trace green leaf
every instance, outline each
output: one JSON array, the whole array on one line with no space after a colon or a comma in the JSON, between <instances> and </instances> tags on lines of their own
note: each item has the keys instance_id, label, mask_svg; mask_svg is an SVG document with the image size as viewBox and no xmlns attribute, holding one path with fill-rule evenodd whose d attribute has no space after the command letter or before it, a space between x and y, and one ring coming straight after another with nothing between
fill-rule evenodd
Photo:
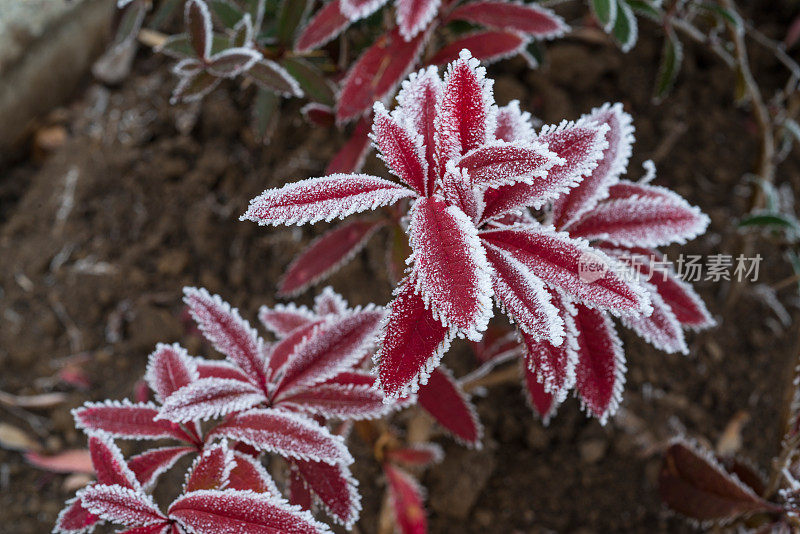
<instances>
[{"instance_id":1,"label":"green leaf","mask_svg":"<svg viewBox=\"0 0 800 534\"><path fill-rule=\"evenodd\" d=\"M638 36L638 28L635 15L631 7L623 0L617 0L617 16L613 27L612 34L618 42L623 52L628 52L636 43Z\"/></svg>"},{"instance_id":2,"label":"green leaf","mask_svg":"<svg viewBox=\"0 0 800 534\"><path fill-rule=\"evenodd\" d=\"M296 31L302 21L309 6L309 0L284 0L281 5L278 15L277 22L277 37L280 42L285 45L292 45Z\"/></svg>"},{"instance_id":3,"label":"green leaf","mask_svg":"<svg viewBox=\"0 0 800 534\"><path fill-rule=\"evenodd\" d=\"M239 8L224 0L211 0L210 4L209 4L212 11L218 18L226 28L233 28L242 18L244 14Z\"/></svg>"},{"instance_id":4,"label":"green leaf","mask_svg":"<svg viewBox=\"0 0 800 534\"><path fill-rule=\"evenodd\" d=\"M181 59L197 56L189 40L188 35L186 33L169 36L163 44L157 48L157 51L174 58ZM230 44L228 40L223 37L218 35L214 35L212 41L212 55L229 48Z\"/></svg>"},{"instance_id":5,"label":"green leaf","mask_svg":"<svg viewBox=\"0 0 800 534\"><path fill-rule=\"evenodd\" d=\"M333 89L324 76L314 65L303 59L290 57L282 59L281 64L300 85L307 96L312 100L329 106L333 106L335 102L335 97Z\"/></svg>"},{"instance_id":6,"label":"green leaf","mask_svg":"<svg viewBox=\"0 0 800 534\"><path fill-rule=\"evenodd\" d=\"M796 218L776 212L763 212L750 215L743 218L739 223L738 227L762 227L787 230L793 235L800 235L800 223Z\"/></svg>"},{"instance_id":7,"label":"green leaf","mask_svg":"<svg viewBox=\"0 0 800 534\"><path fill-rule=\"evenodd\" d=\"M667 31L662 51L661 62L657 78L654 97L658 101L662 100L669 92L672 88L680 70L683 56L682 44L671 26Z\"/></svg>"},{"instance_id":8,"label":"green leaf","mask_svg":"<svg viewBox=\"0 0 800 534\"><path fill-rule=\"evenodd\" d=\"M144 19L146 7L143 3L134 2L125 7L119 22L115 36L113 46L117 46L132 39L136 38L142 25Z\"/></svg>"},{"instance_id":9,"label":"green leaf","mask_svg":"<svg viewBox=\"0 0 800 534\"><path fill-rule=\"evenodd\" d=\"M635 13L645 16L657 22L661 21L663 17L662 11L652 3L646 0L627 0L628 5L632 8Z\"/></svg>"},{"instance_id":10,"label":"green leaf","mask_svg":"<svg viewBox=\"0 0 800 534\"><path fill-rule=\"evenodd\" d=\"M610 32L615 24L617 13L617 0L591 0L590 4L593 12L598 21L606 32Z\"/></svg>"},{"instance_id":11,"label":"green leaf","mask_svg":"<svg viewBox=\"0 0 800 534\"><path fill-rule=\"evenodd\" d=\"M280 98L277 94L259 87L256 97L254 109L254 122L253 126L257 137L263 142L268 142L273 130L279 110Z\"/></svg>"},{"instance_id":12,"label":"green leaf","mask_svg":"<svg viewBox=\"0 0 800 534\"><path fill-rule=\"evenodd\" d=\"M166 24L179 7L183 6L185 0L165 0L160 3L158 8L153 15L150 21L149 27L152 29L159 30Z\"/></svg>"}]
</instances>

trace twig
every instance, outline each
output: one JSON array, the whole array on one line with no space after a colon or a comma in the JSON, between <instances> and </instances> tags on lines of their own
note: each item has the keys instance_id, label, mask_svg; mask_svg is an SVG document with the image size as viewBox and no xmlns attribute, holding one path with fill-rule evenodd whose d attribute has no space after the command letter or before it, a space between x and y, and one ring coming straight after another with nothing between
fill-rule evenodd
<instances>
[{"instance_id":1,"label":"twig","mask_svg":"<svg viewBox=\"0 0 800 534\"><path fill-rule=\"evenodd\" d=\"M503 384L510 382L519 381L521 377L520 367L517 365L512 365L494 371L473 381L462 383L462 387L465 392L469 392L481 387L488 387Z\"/></svg>"},{"instance_id":2,"label":"twig","mask_svg":"<svg viewBox=\"0 0 800 534\"><path fill-rule=\"evenodd\" d=\"M800 79L800 65L796 62L787 54L783 45L769 38L753 26L751 22L746 22L747 34L757 43L771 51L775 56L792 74L795 78Z\"/></svg>"}]
</instances>

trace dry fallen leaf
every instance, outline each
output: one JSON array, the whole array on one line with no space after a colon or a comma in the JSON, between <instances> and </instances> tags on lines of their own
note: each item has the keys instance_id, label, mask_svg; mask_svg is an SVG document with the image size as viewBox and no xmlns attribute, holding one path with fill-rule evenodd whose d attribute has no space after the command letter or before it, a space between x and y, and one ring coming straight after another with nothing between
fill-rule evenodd
<instances>
[{"instance_id":1,"label":"dry fallen leaf","mask_svg":"<svg viewBox=\"0 0 800 534\"><path fill-rule=\"evenodd\" d=\"M57 392L25 396L15 395L0 391L0 403L15 407L27 409L40 409L49 408L61 404L67 400L67 395L63 393Z\"/></svg>"},{"instance_id":2,"label":"dry fallen leaf","mask_svg":"<svg viewBox=\"0 0 800 534\"><path fill-rule=\"evenodd\" d=\"M0 447L11 450L26 451L37 451L41 449L39 443L34 440L24 431L16 427L6 423L0 423Z\"/></svg>"},{"instance_id":3,"label":"dry fallen leaf","mask_svg":"<svg viewBox=\"0 0 800 534\"><path fill-rule=\"evenodd\" d=\"M93 474L94 472L90 455L88 449L75 449L73 450L68 450L58 454L48 456L42 455L36 452L29 452L25 454L26 460L33 465L44 470L60 473L82 473Z\"/></svg>"}]
</instances>

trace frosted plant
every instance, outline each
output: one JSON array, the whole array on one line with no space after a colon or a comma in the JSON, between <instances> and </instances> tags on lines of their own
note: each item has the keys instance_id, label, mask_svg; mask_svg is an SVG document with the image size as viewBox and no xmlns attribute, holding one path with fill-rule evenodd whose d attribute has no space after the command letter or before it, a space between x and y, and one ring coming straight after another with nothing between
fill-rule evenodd
<instances>
[{"instance_id":1,"label":"frosted plant","mask_svg":"<svg viewBox=\"0 0 800 534\"><path fill-rule=\"evenodd\" d=\"M456 336L479 340L492 314L492 298L529 338L562 346L569 327L560 311L563 302L574 301L589 309L608 311L621 316L649 314L652 310L645 288L623 276L621 264L582 238L574 238L552 226L515 216L524 207L541 208L556 201L595 169L609 145L606 136L610 126L587 118L544 128L536 135L517 107L499 111L492 97L492 82L467 50L449 66L443 82L433 67L412 75L398 96L399 105L391 114L377 102L371 139L398 182L362 174L340 174L305 180L264 192L253 200L243 218L267 225L312 223L331 220L407 200L409 204L405 220L411 251L408 273L400 283L381 331L381 346L376 357L380 387L389 398L401 396L425 383ZM579 261L588 253L604 268L604 274L590 284L580 278Z\"/></svg>"},{"instance_id":2,"label":"frosted plant","mask_svg":"<svg viewBox=\"0 0 800 534\"><path fill-rule=\"evenodd\" d=\"M666 352L688 353L684 330L709 328L715 323L702 301L689 284L683 282L665 262L656 247L685 242L703 233L709 222L708 217L670 190L647 183L654 177L655 167L648 165L652 173L639 183L619 179L626 170L634 141L632 119L619 105L605 105L583 117L580 121L609 126L605 134L607 145L596 167L582 181L546 208L544 216L555 228L573 238L589 240L595 248L635 269L652 308L652 314L622 315L621 322L655 347ZM492 346L478 347L478 354L488 368L512 357L522 356L527 394L532 407L547 422L573 387L588 412L603 422L614 413L620 401L624 383L625 359L621 342L608 312L564 297L551 290L551 299L564 323L565 341L559 345L537 338L520 328L523 344L520 348L513 337L500 338ZM492 195L513 199L522 186L514 185L493 190ZM514 220L534 223L533 214L526 209L513 214Z\"/></svg>"},{"instance_id":3,"label":"frosted plant","mask_svg":"<svg viewBox=\"0 0 800 534\"><path fill-rule=\"evenodd\" d=\"M90 435L90 444L111 439L136 440L172 439L180 444L151 449L132 457L124 466L128 484L98 476L98 488L82 490L68 505L56 524L56 532L85 532L102 518L136 528L159 524L152 532L167 532L178 523L193 532L228 532L225 520L210 519L205 531L174 510L186 505L243 511L251 507L265 517L308 516L285 504L259 459L265 453L279 455L288 463L292 481L291 504L321 503L333 519L349 527L357 520L361 506L356 482L348 467L353 461L340 432L328 430L327 420L348 421L378 418L413 401L411 397L389 404L373 385L374 377L360 367L369 358L384 311L376 307L352 308L329 288L318 296L313 311L293 305L261 309L260 318L281 339L270 345L233 308L203 289L186 288L184 299L202 334L226 357L224 361L191 357L179 345L159 345L150 357L145 378L157 402L121 402L87 403L73 412L78 426ZM183 496L162 516L146 495L164 472L188 454L198 457ZM220 454L224 446L225 468L214 481L193 484L207 457ZM146 517L122 510L122 499L132 507L147 508ZM309 529L296 532L317 532L318 525L311 520ZM218 493L224 489L236 489L239 493ZM254 495L248 492L269 493L272 497ZM116 506L109 500L121 499Z\"/></svg>"}]
</instances>

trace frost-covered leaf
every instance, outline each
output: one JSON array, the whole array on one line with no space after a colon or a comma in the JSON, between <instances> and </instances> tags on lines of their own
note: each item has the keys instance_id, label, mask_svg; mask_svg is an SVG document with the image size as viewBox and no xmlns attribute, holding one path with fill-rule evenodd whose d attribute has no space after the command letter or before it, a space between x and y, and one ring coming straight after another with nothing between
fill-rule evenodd
<instances>
[{"instance_id":1,"label":"frost-covered leaf","mask_svg":"<svg viewBox=\"0 0 800 534\"><path fill-rule=\"evenodd\" d=\"M190 74L182 76L172 94L170 100L170 104L184 103L198 101L208 94L219 85L221 79L203 71L196 74Z\"/></svg>"},{"instance_id":2,"label":"frost-covered leaf","mask_svg":"<svg viewBox=\"0 0 800 534\"><path fill-rule=\"evenodd\" d=\"M278 372L282 369L288 360L295 352L298 346L306 339L311 336L314 331L323 321L320 319L315 319L293 330L276 344L271 349L268 359L268 367L271 377L275 377Z\"/></svg>"},{"instance_id":3,"label":"frost-covered leaf","mask_svg":"<svg viewBox=\"0 0 800 534\"><path fill-rule=\"evenodd\" d=\"M729 522L738 517L758 512L776 511L778 507L763 500L748 487L744 485L736 475L729 472L715 459L710 451L704 450L683 440L674 440L666 452L659 476L659 490L662 500L674 510L690 518L700 521L710 521Z\"/></svg>"},{"instance_id":4,"label":"frost-covered leaf","mask_svg":"<svg viewBox=\"0 0 800 534\"><path fill-rule=\"evenodd\" d=\"M628 316L622 317L622 322L626 327L631 329L646 341L660 350L670 353L680 352L687 355L689 351L681 324L672 310L652 285L647 284L645 287L649 288L650 301L654 311L648 316Z\"/></svg>"},{"instance_id":5,"label":"frost-covered leaf","mask_svg":"<svg viewBox=\"0 0 800 534\"><path fill-rule=\"evenodd\" d=\"M366 350L372 345L380 323L384 316L383 310L370 307L363 310L334 319L316 328L308 338L298 345L282 369L282 376L276 387L276 398L280 399L331 378L340 372L352 367L366 355Z\"/></svg>"},{"instance_id":6,"label":"frost-covered leaf","mask_svg":"<svg viewBox=\"0 0 800 534\"><path fill-rule=\"evenodd\" d=\"M411 40L429 24L436 15L441 4L441 0L396 0L396 14L398 26L403 37L407 40Z\"/></svg>"},{"instance_id":7,"label":"frost-covered leaf","mask_svg":"<svg viewBox=\"0 0 800 534\"><path fill-rule=\"evenodd\" d=\"M261 323L277 337L282 338L288 335L297 328L307 325L315 319L315 313L304 306L297 306L293 302L285 305L280 303L272 307L262 306L259 310L258 316Z\"/></svg>"},{"instance_id":8,"label":"frost-covered leaf","mask_svg":"<svg viewBox=\"0 0 800 534\"><path fill-rule=\"evenodd\" d=\"M310 102L303 106L300 111L303 116L311 125L325 127L333 126L335 122L335 115L333 109L329 106L313 102Z\"/></svg>"},{"instance_id":9,"label":"frost-covered leaf","mask_svg":"<svg viewBox=\"0 0 800 534\"><path fill-rule=\"evenodd\" d=\"M617 0L590 0L590 5L594 14L598 21L606 32L610 32L615 25L617 14Z\"/></svg>"},{"instance_id":10,"label":"frost-covered leaf","mask_svg":"<svg viewBox=\"0 0 800 534\"><path fill-rule=\"evenodd\" d=\"M159 476L171 468L179 460L186 455L195 451L195 448L179 446L177 447L167 447L152 449L130 458L128 462L129 467L143 487L147 488L153 485Z\"/></svg>"},{"instance_id":11,"label":"frost-covered leaf","mask_svg":"<svg viewBox=\"0 0 800 534\"><path fill-rule=\"evenodd\" d=\"M418 394L418 403L427 412L459 442L470 447L480 448L483 432L483 428L479 420L474 406L454 378L450 370L441 365L431 373L426 385L420 387Z\"/></svg>"},{"instance_id":12,"label":"frost-covered leaf","mask_svg":"<svg viewBox=\"0 0 800 534\"><path fill-rule=\"evenodd\" d=\"M54 527L54 533L61 534L81 534L91 532L100 519L97 515L93 514L84 508L79 498L74 498L67 501L64 508L59 514Z\"/></svg>"},{"instance_id":13,"label":"frost-covered leaf","mask_svg":"<svg viewBox=\"0 0 800 534\"><path fill-rule=\"evenodd\" d=\"M179 390L166 399L159 412L158 418L176 422L185 422L217 418L230 413L245 410L267 400L263 390L254 384L233 379L213 378L203 378L192 383Z\"/></svg>"},{"instance_id":14,"label":"frost-covered leaf","mask_svg":"<svg viewBox=\"0 0 800 534\"><path fill-rule=\"evenodd\" d=\"M533 129L532 118L530 113L521 111L518 100L512 100L509 104L499 107L497 113L497 126L494 134L497 139L502 141L509 142L519 141L524 142L530 142L534 140L536 135Z\"/></svg>"},{"instance_id":15,"label":"frost-covered leaf","mask_svg":"<svg viewBox=\"0 0 800 534\"><path fill-rule=\"evenodd\" d=\"M479 339L492 314L490 269L476 229L467 216L455 206L449 206L443 201L436 198L421 198L413 207L409 231L417 290L431 310L443 323L456 329L471 339Z\"/></svg>"},{"instance_id":16,"label":"frost-covered leaf","mask_svg":"<svg viewBox=\"0 0 800 534\"><path fill-rule=\"evenodd\" d=\"M205 338L213 344L214 348L226 356L228 360L238 366L256 383L265 377L263 356L264 350L263 341L249 323L241 317L237 309L233 308L218 295L212 295L205 289L186 287L184 291L184 301Z\"/></svg>"},{"instance_id":17,"label":"frost-covered leaf","mask_svg":"<svg viewBox=\"0 0 800 534\"><path fill-rule=\"evenodd\" d=\"M196 460L190 469L183 491L186 493L200 490L223 489L227 486L229 476L235 465L233 451L227 447L227 443L223 442L206 448Z\"/></svg>"},{"instance_id":18,"label":"frost-covered leaf","mask_svg":"<svg viewBox=\"0 0 800 534\"><path fill-rule=\"evenodd\" d=\"M621 104L606 104L583 117L580 122L597 125L607 124L609 128L604 137L609 146L604 150L602 158L592 172L567 194L560 197L555 201L553 209L553 223L555 227L561 229L578 219L583 213L592 209L598 201L606 197L609 187L617 183L621 174L625 171L632 152L632 146L634 141L632 119L630 115L624 112Z\"/></svg>"},{"instance_id":19,"label":"frost-covered leaf","mask_svg":"<svg viewBox=\"0 0 800 534\"><path fill-rule=\"evenodd\" d=\"M617 15L611 33L619 44L622 51L627 52L631 50L636 43L638 36L638 26L635 14L632 9L625 0L617 0Z\"/></svg>"},{"instance_id":20,"label":"frost-covered leaf","mask_svg":"<svg viewBox=\"0 0 800 534\"><path fill-rule=\"evenodd\" d=\"M367 376L369 384L325 383L316 385L312 388L289 395L280 400L280 406L291 406L297 410L327 418L332 418L348 420L374 419L382 416L392 409L391 405L384 403L384 395L379 391L372 387L373 377Z\"/></svg>"},{"instance_id":21,"label":"frost-covered leaf","mask_svg":"<svg viewBox=\"0 0 800 534\"><path fill-rule=\"evenodd\" d=\"M197 56L201 58L208 58L211 53L211 48L213 37L213 33L211 15L206 3L202 0L190 0L186 2L184 16L190 42Z\"/></svg>"},{"instance_id":22,"label":"frost-covered leaf","mask_svg":"<svg viewBox=\"0 0 800 534\"><path fill-rule=\"evenodd\" d=\"M389 0L340 0L342 13L344 13L353 22L368 16L376 11Z\"/></svg>"},{"instance_id":23,"label":"frost-covered leaf","mask_svg":"<svg viewBox=\"0 0 800 534\"><path fill-rule=\"evenodd\" d=\"M388 461L413 467L424 467L441 462L444 457L444 451L440 445L433 443L415 443L402 448L389 450L385 454Z\"/></svg>"},{"instance_id":24,"label":"frost-covered leaf","mask_svg":"<svg viewBox=\"0 0 800 534\"><path fill-rule=\"evenodd\" d=\"M485 78L485 68L479 66L479 61L471 56L469 50L462 50L459 59L450 64L444 80L444 86L436 106L435 125L435 152L437 160L437 171L441 176L448 160L457 158L471 150L481 147L490 141L496 127L494 101L492 90L493 80Z\"/></svg>"},{"instance_id":25,"label":"frost-covered leaf","mask_svg":"<svg viewBox=\"0 0 800 534\"><path fill-rule=\"evenodd\" d=\"M356 118L368 111L375 101L383 100L394 90L401 80L410 72L420 55L427 37L427 32L422 32L409 41L405 41L399 32L399 28L395 29L377 39L375 43L363 53L361 57L353 64L342 82L342 89L338 96L336 107L336 114L338 122L345 122Z\"/></svg>"},{"instance_id":26,"label":"frost-covered leaf","mask_svg":"<svg viewBox=\"0 0 800 534\"><path fill-rule=\"evenodd\" d=\"M416 479L406 472L385 462L383 470L386 474L392 507L397 525L403 534L417 534L427 532L427 517L424 505L425 491Z\"/></svg>"},{"instance_id":27,"label":"frost-covered leaf","mask_svg":"<svg viewBox=\"0 0 800 534\"><path fill-rule=\"evenodd\" d=\"M441 189L441 193L446 203L459 209L466 215L469 220L475 223L479 220L483 209L483 204L480 198L480 192L473 188L471 179L465 169L457 168L454 163L451 161L447 163L446 171L439 182Z\"/></svg>"},{"instance_id":28,"label":"frost-covered leaf","mask_svg":"<svg viewBox=\"0 0 800 534\"><path fill-rule=\"evenodd\" d=\"M78 492L77 496L81 501L83 506L92 513L110 522L131 527L148 526L167 522L167 518L160 512L150 496L143 493L139 490L113 485L94 484L87 487Z\"/></svg>"},{"instance_id":29,"label":"frost-covered leaf","mask_svg":"<svg viewBox=\"0 0 800 534\"><path fill-rule=\"evenodd\" d=\"M356 124L349 138L343 146L330 161L325 170L326 174L338 174L342 173L347 174L360 172L363 166L370 149L371 144L369 135L370 131L370 122L369 117L362 117Z\"/></svg>"},{"instance_id":30,"label":"frost-covered leaf","mask_svg":"<svg viewBox=\"0 0 800 534\"><path fill-rule=\"evenodd\" d=\"M179 344L168 345L159 343L154 351L149 357L145 379L158 400L162 401L180 388L199 378L196 363Z\"/></svg>"},{"instance_id":31,"label":"frost-covered leaf","mask_svg":"<svg viewBox=\"0 0 800 534\"><path fill-rule=\"evenodd\" d=\"M554 394L547 391L544 385L538 378L535 372L530 369L527 365L523 363L523 367L525 390L525 396L530 406L545 426L548 425L555 413L560 403L556 399ZM559 348L550 346L550 349L558 350ZM546 342L539 344L545 346Z\"/></svg>"},{"instance_id":32,"label":"frost-covered leaf","mask_svg":"<svg viewBox=\"0 0 800 534\"><path fill-rule=\"evenodd\" d=\"M329 515L350 530L358 519L361 509L361 499L357 489L358 483L347 468L341 465L332 465L320 462L306 461L292 461L291 464L300 480L322 503Z\"/></svg>"},{"instance_id":33,"label":"frost-covered leaf","mask_svg":"<svg viewBox=\"0 0 800 534\"><path fill-rule=\"evenodd\" d=\"M314 299L314 311L318 316L333 315L338 315L347 312L349 308L347 301L341 295L337 293L330 286L326 286Z\"/></svg>"},{"instance_id":34,"label":"frost-covered leaf","mask_svg":"<svg viewBox=\"0 0 800 534\"><path fill-rule=\"evenodd\" d=\"M277 93L286 97L302 97L304 93L298 82L286 69L276 62L267 59L261 58L250 65L245 69L249 77L261 88Z\"/></svg>"},{"instance_id":35,"label":"frost-covered leaf","mask_svg":"<svg viewBox=\"0 0 800 534\"><path fill-rule=\"evenodd\" d=\"M428 196L427 185L428 165L425 152L424 139L421 135L411 132L390 115L382 104L377 102L374 107L374 117L371 137L382 158L392 173L422 196Z\"/></svg>"},{"instance_id":36,"label":"frost-covered leaf","mask_svg":"<svg viewBox=\"0 0 800 534\"><path fill-rule=\"evenodd\" d=\"M88 444L92 462L98 483L108 485L116 485L138 491L141 487L136 477L129 467L119 449L107 434L94 434L89 437Z\"/></svg>"},{"instance_id":37,"label":"frost-covered leaf","mask_svg":"<svg viewBox=\"0 0 800 534\"><path fill-rule=\"evenodd\" d=\"M259 460L249 455L234 451L234 465L228 476L228 489L243 490L253 491L259 493L270 493L274 495L279 495L280 493L273 480Z\"/></svg>"},{"instance_id":38,"label":"frost-covered leaf","mask_svg":"<svg viewBox=\"0 0 800 534\"><path fill-rule=\"evenodd\" d=\"M462 37L439 49L429 62L435 65L441 65L452 61L459 57L460 50L470 50L475 58L487 64L514 56L523 52L530 42L528 37L520 33L512 31L487 30L472 33Z\"/></svg>"},{"instance_id":39,"label":"frost-covered leaf","mask_svg":"<svg viewBox=\"0 0 800 534\"><path fill-rule=\"evenodd\" d=\"M235 380L242 382L250 382L251 378L246 375L242 370L230 362L223 360L207 360L200 358L196 358L198 374L200 379L211 378L215 378Z\"/></svg>"},{"instance_id":40,"label":"frost-covered leaf","mask_svg":"<svg viewBox=\"0 0 800 534\"><path fill-rule=\"evenodd\" d=\"M467 171L475 187L485 188L495 188L520 182L540 185L529 192L532 195L542 195L551 184L548 171L555 165L560 164L561 160L544 145L537 142L528 143L522 142L507 143L502 140L480 146L468 152L456 162L457 166ZM539 205L550 199L545 197Z\"/></svg>"},{"instance_id":41,"label":"frost-covered leaf","mask_svg":"<svg viewBox=\"0 0 800 534\"><path fill-rule=\"evenodd\" d=\"M257 61L262 60L262 55L257 51L250 48L239 47L237 48L230 48L212 56L209 60L207 68L209 73L219 77L233 78L248 70L255 65Z\"/></svg>"},{"instance_id":42,"label":"frost-covered leaf","mask_svg":"<svg viewBox=\"0 0 800 534\"><path fill-rule=\"evenodd\" d=\"M528 337L535 340L546 340L556 345L560 345L564 337L564 321L559 315L559 311L551 302L550 294L546 289L541 279L535 276L531 270L507 251L491 246L486 248L487 257L493 270L492 283L495 296L502 308Z\"/></svg>"},{"instance_id":43,"label":"frost-covered leaf","mask_svg":"<svg viewBox=\"0 0 800 534\"><path fill-rule=\"evenodd\" d=\"M416 293L414 279L406 279L401 285L390 305L390 313L384 323L381 346L375 358L378 365L379 386L388 398L397 398L409 391L416 391L420 384L425 384L429 376L447 350L454 336L452 329L441 324L426 307L423 299Z\"/></svg>"},{"instance_id":44,"label":"frost-covered leaf","mask_svg":"<svg viewBox=\"0 0 800 534\"><path fill-rule=\"evenodd\" d=\"M333 106L335 100L334 89L331 83L316 66L303 58L290 56L282 58L280 64L300 86L309 99L324 105Z\"/></svg>"},{"instance_id":45,"label":"frost-covered leaf","mask_svg":"<svg viewBox=\"0 0 800 534\"><path fill-rule=\"evenodd\" d=\"M77 428L89 431L100 431L105 432L117 438L128 439L152 439L171 438L188 442L192 441L189 435L173 422L164 420L155 420L159 412L158 407L152 403L133 403L125 401L107 401L99 403L86 403L81 407L72 411Z\"/></svg>"},{"instance_id":46,"label":"frost-covered leaf","mask_svg":"<svg viewBox=\"0 0 800 534\"><path fill-rule=\"evenodd\" d=\"M655 88L654 95L657 100L663 99L669 92L673 86L680 70L683 57L683 45L672 28L668 27L662 50L661 59Z\"/></svg>"},{"instance_id":47,"label":"frost-covered leaf","mask_svg":"<svg viewBox=\"0 0 800 534\"><path fill-rule=\"evenodd\" d=\"M437 101L441 98L442 82L436 68L432 66L411 74L407 80L403 82L402 87L397 96L398 108L406 124L422 137L428 169L428 181L425 190L429 192L433 191L436 174L436 162L434 157L435 139L435 118Z\"/></svg>"},{"instance_id":48,"label":"frost-covered leaf","mask_svg":"<svg viewBox=\"0 0 800 534\"><path fill-rule=\"evenodd\" d=\"M244 442L262 451L276 453L286 457L304 460L320 461L331 464L339 463L350 464L353 460L342 438L331 434L326 428L303 416L273 409L257 409L232 415L210 432L209 438L221 437Z\"/></svg>"},{"instance_id":49,"label":"frost-covered leaf","mask_svg":"<svg viewBox=\"0 0 800 534\"><path fill-rule=\"evenodd\" d=\"M303 53L319 47L325 44L334 38L346 28L350 23L349 18L343 14L340 7L342 0L332 0L319 9L302 29L295 43L294 48L295 52Z\"/></svg>"},{"instance_id":50,"label":"frost-covered leaf","mask_svg":"<svg viewBox=\"0 0 800 534\"><path fill-rule=\"evenodd\" d=\"M340 225L324 234L311 243L305 250L292 261L278 285L278 292L282 295L292 295L300 293L310 286L327 278L355 257L365 246L374 233L384 225L383 221L375 220L357 219L345 224Z\"/></svg>"},{"instance_id":51,"label":"frost-covered leaf","mask_svg":"<svg viewBox=\"0 0 800 534\"><path fill-rule=\"evenodd\" d=\"M585 305L623 314L648 312L647 294L638 284L616 272L620 269L618 263L600 251L589 247L585 241L573 239L562 233L553 231L551 226L527 225L486 230L481 233L482 241L505 251L529 268L534 275L540 278L547 284L580 301ZM592 267L591 277L583 270Z\"/></svg>"},{"instance_id":52,"label":"frost-covered leaf","mask_svg":"<svg viewBox=\"0 0 800 534\"><path fill-rule=\"evenodd\" d=\"M550 154L551 158L559 158L554 165L548 165L545 175L487 191L484 196L485 207L484 214L485 219L494 217L527 207L540 208L546 203L572 194L572 189L595 169L606 145L604 134L607 128L583 122L576 123L562 122L559 126L544 127L537 141L539 146L543 146Z\"/></svg>"},{"instance_id":53,"label":"frost-covered leaf","mask_svg":"<svg viewBox=\"0 0 800 534\"><path fill-rule=\"evenodd\" d=\"M278 189L267 190L252 200L246 213L239 220L250 220L261 225L296 224L314 223L323 220L328 222L336 218L343 218L352 214L392 204L403 198L415 195L413 191L395 183L377 177L361 174L335 174L329 176L304 180L286 185Z\"/></svg>"},{"instance_id":54,"label":"frost-covered leaf","mask_svg":"<svg viewBox=\"0 0 800 534\"><path fill-rule=\"evenodd\" d=\"M512 30L524 33L538 39L550 39L562 36L569 28L561 17L550 10L535 4L526 4L495 0L493 1L479 1L460 6L449 15L449 20L461 20L501 30Z\"/></svg>"},{"instance_id":55,"label":"frost-covered leaf","mask_svg":"<svg viewBox=\"0 0 800 534\"><path fill-rule=\"evenodd\" d=\"M683 243L705 232L710 220L699 208L692 206L677 194L663 187L625 182L621 182L609 189L609 198L595 206L592 210L587 212L570 227L570 235L593 239L601 239L615 245L653 247L677 243Z\"/></svg>"},{"instance_id":56,"label":"frost-covered leaf","mask_svg":"<svg viewBox=\"0 0 800 534\"><path fill-rule=\"evenodd\" d=\"M576 309L575 321L578 333L578 363L576 369L576 388L586 412L598 418L601 424L605 424L609 416L614 414L621 400L625 379L625 360L621 342L609 317L602 312L577 304Z\"/></svg>"},{"instance_id":57,"label":"frost-covered leaf","mask_svg":"<svg viewBox=\"0 0 800 534\"><path fill-rule=\"evenodd\" d=\"M322 532L330 532L327 526L314 520L311 513L290 505L280 497L268 494L237 490L202 490L183 495L174 501L169 509L169 515L190 531L199 534L217 534L221 532L275 533L298 534L316 534Z\"/></svg>"}]
</instances>

